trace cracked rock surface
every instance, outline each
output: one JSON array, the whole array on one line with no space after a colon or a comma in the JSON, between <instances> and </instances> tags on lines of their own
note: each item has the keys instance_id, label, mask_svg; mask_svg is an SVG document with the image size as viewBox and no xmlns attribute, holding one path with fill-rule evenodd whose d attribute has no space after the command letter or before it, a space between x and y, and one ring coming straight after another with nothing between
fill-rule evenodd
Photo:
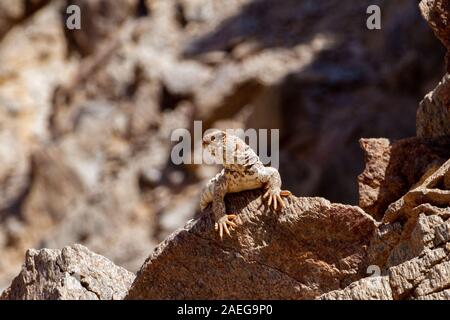
<instances>
[{"instance_id":1,"label":"cracked rock surface","mask_svg":"<svg viewBox=\"0 0 450 320\"><path fill-rule=\"evenodd\" d=\"M310 299L321 293L340 288L363 276L360 272L365 272L367 246L376 226L375 220L358 207L331 203L323 198L302 198L290 197L288 206L281 212L272 212L261 203L261 191L250 191L239 194L229 195L227 201L227 209L238 214L240 221L239 228L232 233L232 238L225 237L221 242L212 225L209 210L197 220L189 222L184 228L180 229L158 246L140 270L128 294L126 299Z\"/></svg>"},{"instance_id":2,"label":"cracked rock surface","mask_svg":"<svg viewBox=\"0 0 450 320\"><path fill-rule=\"evenodd\" d=\"M10 287L4 291L0 299L5 300L113 300L122 299L134 278L134 274L114 264L104 257L91 252L87 248L80 245L74 245L58 250L45 249L39 250L31 249L27 251L25 261L21 272L13 281Z\"/></svg>"},{"instance_id":3,"label":"cracked rock surface","mask_svg":"<svg viewBox=\"0 0 450 320\"><path fill-rule=\"evenodd\" d=\"M370 266L377 266L379 273L378 277L360 279L342 290L337 290L321 295L319 299L426 299L448 299L450 284L450 167L450 159L442 164L430 166L428 170L424 170L419 166L415 168L424 174L416 183L411 186L409 191L397 200L389 205L382 219L383 224L379 225L368 249L368 258ZM373 154L381 154L386 147L386 143L372 143ZM373 167L379 168L387 161L382 157L373 157ZM398 168L412 167L406 162ZM386 183L388 174L384 171Z\"/></svg>"},{"instance_id":4,"label":"cracked rock surface","mask_svg":"<svg viewBox=\"0 0 450 320\"><path fill-rule=\"evenodd\" d=\"M323 295L318 299L322 300L392 300L392 292L391 288L389 284L389 278L385 276L376 276L372 277L364 278L358 281L353 283L344 289L332 291Z\"/></svg>"}]
</instances>

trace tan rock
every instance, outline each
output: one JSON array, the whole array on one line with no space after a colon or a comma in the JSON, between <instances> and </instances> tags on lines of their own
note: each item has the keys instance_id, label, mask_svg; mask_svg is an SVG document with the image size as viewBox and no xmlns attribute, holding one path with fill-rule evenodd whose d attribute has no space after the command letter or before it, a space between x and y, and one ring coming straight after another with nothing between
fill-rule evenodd
<instances>
[{"instance_id":1,"label":"tan rock","mask_svg":"<svg viewBox=\"0 0 450 320\"><path fill-rule=\"evenodd\" d=\"M427 295L418 297L418 300L450 300L450 289L446 289L448 290L445 290Z\"/></svg>"},{"instance_id":2,"label":"tan rock","mask_svg":"<svg viewBox=\"0 0 450 320\"><path fill-rule=\"evenodd\" d=\"M412 138L397 141L392 143L386 139L361 139L360 144L365 153L366 161L366 165L364 171L358 176L359 194L359 204L364 210L372 215L377 219L381 219L389 205L404 195L411 187L417 183L425 176L430 174L440 166L450 155L448 147L449 141L447 138L443 138L437 139L431 142L423 139ZM414 157L415 161L409 161L407 160Z\"/></svg>"},{"instance_id":3,"label":"tan rock","mask_svg":"<svg viewBox=\"0 0 450 320\"><path fill-rule=\"evenodd\" d=\"M417 135L424 138L433 138L441 136L450 135L450 74L446 74L434 90L427 94L420 103L417 113L416 127Z\"/></svg>"},{"instance_id":4,"label":"tan rock","mask_svg":"<svg viewBox=\"0 0 450 320\"><path fill-rule=\"evenodd\" d=\"M20 273L13 281L10 287L1 294L1 300L113 300L122 299L134 278L133 274L124 269L117 266L107 259L90 251L81 245L74 245L60 250L43 249L39 250L31 249L27 251L25 262Z\"/></svg>"},{"instance_id":5,"label":"tan rock","mask_svg":"<svg viewBox=\"0 0 450 320\"><path fill-rule=\"evenodd\" d=\"M383 219L384 222L392 222L410 215L417 213L416 207L418 207L423 204L430 204L439 207L450 207L450 190L445 189L444 183L444 177L447 176L450 170L450 160L449 160L417 186L412 189L405 195L397 201L389 206Z\"/></svg>"},{"instance_id":6,"label":"tan rock","mask_svg":"<svg viewBox=\"0 0 450 320\"><path fill-rule=\"evenodd\" d=\"M16 25L22 22L44 6L48 4L50 0L33 0L29 1L25 0L18 0L13 2L6 0L0 0L0 40L6 35L8 31Z\"/></svg>"},{"instance_id":7,"label":"tan rock","mask_svg":"<svg viewBox=\"0 0 450 320\"><path fill-rule=\"evenodd\" d=\"M389 270L389 279L394 298L397 299L404 298L412 294L412 292L421 282L425 280L428 272L436 265L446 258L448 254L441 247L427 252L423 257L418 257L405 262L397 266L391 267Z\"/></svg>"},{"instance_id":8,"label":"tan rock","mask_svg":"<svg viewBox=\"0 0 450 320\"><path fill-rule=\"evenodd\" d=\"M422 296L434 293L434 292L446 289L450 286L450 260L439 264L431 268L428 272L425 279L419 284L415 290L415 294L418 296Z\"/></svg>"},{"instance_id":9,"label":"tan rock","mask_svg":"<svg viewBox=\"0 0 450 320\"><path fill-rule=\"evenodd\" d=\"M324 300L392 300L392 294L391 289L389 283L389 278L386 276L378 276L372 277L364 278L360 280L353 283L344 289L340 290L332 291L320 296L319 299Z\"/></svg>"},{"instance_id":10,"label":"tan rock","mask_svg":"<svg viewBox=\"0 0 450 320\"><path fill-rule=\"evenodd\" d=\"M64 34L64 29L59 12L62 2L55 1L37 12L22 24L16 26L10 30L0 43L0 59L2 63L0 70L0 117L5 120L9 127L13 127L20 142L29 148L35 148L41 142L49 139L48 122L52 109L53 92L57 86L65 81L73 74L77 61L67 59L67 49Z\"/></svg>"},{"instance_id":11,"label":"tan rock","mask_svg":"<svg viewBox=\"0 0 450 320\"><path fill-rule=\"evenodd\" d=\"M364 151L366 159L365 160L366 166L363 173L358 176L359 192L360 199L359 202L359 206L369 213L378 218L383 211L379 206L386 206L389 201L388 199L382 201L384 190L382 190L382 185L386 179L386 175L389 164L391 147L389 139L361 139L360 144Z\"/></svg>"}]
</instances>

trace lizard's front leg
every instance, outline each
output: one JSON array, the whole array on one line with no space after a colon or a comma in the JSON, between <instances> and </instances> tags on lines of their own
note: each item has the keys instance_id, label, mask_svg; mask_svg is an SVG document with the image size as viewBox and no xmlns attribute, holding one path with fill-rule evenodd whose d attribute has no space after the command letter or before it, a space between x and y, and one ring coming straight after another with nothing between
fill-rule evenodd
<instances>
[{"instance_id":1,"label":"lizard's front leg","mask_svg":"<svg viewBox=\"0 0 450 320\"><path fill-rule=\"evenodd\" d=\"M266 192L263 196L263 198L268 200L268 207L272 204L274 209L277 210L277 208L284 208L285 205L283 201L282 197L290 196L292 192L285 190L281 190L281 183L282 185L281 178L279 172L275 168L271 167L261 167L259 174L262 182L265 183L266 188Z\"/></svg>"},{"instance_id":2,"label":"lizard's front leg","mask_svg":"<svg viewBox=\"0 0 450 320\"><path fill-rule=\"evenodd\" d=\"M226 208L224 198L227 192L227 186L225 176L221 176L221 178L217 180L215 186L213 196L212 207L214 216L215 224L215 230L219 232L220 239L222 239L224 230L230 237L230 229L237 226L233 221L237 216L232 214L228 215L226 213Z\"/></svg>"}]
</instances>

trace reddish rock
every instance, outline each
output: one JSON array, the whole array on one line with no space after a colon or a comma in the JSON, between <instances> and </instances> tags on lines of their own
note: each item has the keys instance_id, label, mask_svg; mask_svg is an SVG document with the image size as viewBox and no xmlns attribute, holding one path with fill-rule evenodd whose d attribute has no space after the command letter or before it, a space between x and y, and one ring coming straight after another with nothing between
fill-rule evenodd
<instances>
[{"instance_id":1,"label":"reddish rock","mask_svg":"<svg viewBox=\"0 0 450 320\"><path fill-rule=\"evenodd\" d=\"M212 225L209 211L196 221L192 221L164 241L147 260L141 269L126 299L309 299L331 290L342 288L365 274L366 248L375 229L375 221L358 207L331 203L323 198L302 198L290 197L288 207L279 213L272 212L261 203L261 191L253 191L228 196L227 207L230 212L235 212L240 216L241 224L231 237L220 241Z\"/></svg>"},{"instance_id":2,"label":"reddish rock","mask_svg":"<svg viewBox=\"0 0 450 320\"><path fill-rule=\"evenodd\" d=\"M386 139L361 139L360 144L365 152L366 160L366 166L362 174L358 176L360 207L380 221L383 216L385 211L390 204L398 199L403 195L428 172L434 170L450 156L450 139L446 138L442 138L434 140L428 140L416 138L410 138L391 143Z\"/></svg>"}]
</instances>

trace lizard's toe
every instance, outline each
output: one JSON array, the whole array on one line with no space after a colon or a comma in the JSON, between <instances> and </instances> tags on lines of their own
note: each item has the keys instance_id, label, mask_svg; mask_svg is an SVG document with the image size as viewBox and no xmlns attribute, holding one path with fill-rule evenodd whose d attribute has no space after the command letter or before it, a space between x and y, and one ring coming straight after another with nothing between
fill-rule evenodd
<instances>
[{"instance_id":1,"label":"lizard's toe","mask_svg":"<svg viewBox=\"0 0 450 320\"><path fill-rule=\"evenodd\" d=\"M285 206L285 204L283 200L279 194L276 196L276 197L279 203L281 208L284 208Z\"/></svg>"},{"instance_id":2,"label":"lizard's toe","mask_svg":"<svg viewBox=\"0 0 450 320\"><path fill-rule=\"evenodd\" d=\"M269 208L272 203L273 199L272 194L270 194L268 200L268 204Z\"/></svg>"},{"instance_id":3,"label":"lizard's toe","mask_svg":"<svg viewBox=\"0 0 450 320\"><path fill-rule=\"evenodd\" d=\"M269 189L263 197L264 198L268 197L267 200L267 204L269 208L272 207L275 211L283 209L286 205L282 197L291 195L292 194L288 191L274 190L276 191L270 190Z\"/></svg>"},{"instance_id":4,"label":"lizard's toe","mask_svg":"<svg viewBox=\"0 0 450 320\"><path fill-rule=\"evenodd\" d=\"M219 236L222 241L223 236L224 230L227 235L231 237L230 231L237 227L237 224L232 221L238 216L231 214L229 215L225 215L218 220L215 224L215 230L219 232Z\"/></svg>"}]
</instances>

